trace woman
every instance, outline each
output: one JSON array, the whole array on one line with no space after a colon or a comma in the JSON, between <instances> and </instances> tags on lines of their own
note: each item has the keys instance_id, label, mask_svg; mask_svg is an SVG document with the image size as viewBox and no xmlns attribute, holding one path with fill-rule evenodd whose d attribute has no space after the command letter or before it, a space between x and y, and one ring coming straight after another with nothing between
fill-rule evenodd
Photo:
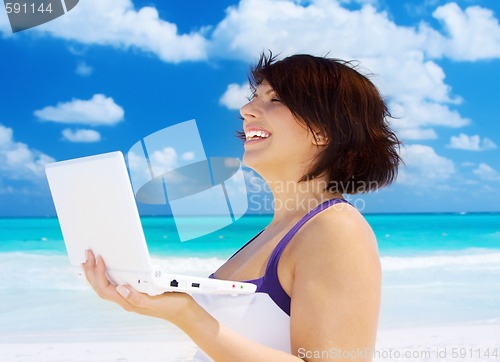
<instances>
[{"instance_id":1,"label":"woman","mask_svg":"<svg viewBox=\"0 0 500 362\"><path fill-rule=\"evenodd\" d=\"M253 94L250 102L241 108L245 141L243 162L262 176L272 191L274 199L274 216L270 224L215 272L213 278L249 281L258 285L257 294L249 297L194 297L181 293L167 293L154 297L142 294L129 287L111 285L106 278L104 261L89 252L84 268L87 279L101 297L117 303L126 310L167 320L181 329L202 349L197 358L209 357L216 361L371 360L375 343L380 304L381 272L376 240L370 227L358 211L343 199L342 193L367 192L390 184L395 178L400 160L397 152L399 141L385 122L390 113L375 86L348 63L339 60L303 55L296 55L277 61L274 57L262 55L250 78Z\"/></svg>"}]
</instances>

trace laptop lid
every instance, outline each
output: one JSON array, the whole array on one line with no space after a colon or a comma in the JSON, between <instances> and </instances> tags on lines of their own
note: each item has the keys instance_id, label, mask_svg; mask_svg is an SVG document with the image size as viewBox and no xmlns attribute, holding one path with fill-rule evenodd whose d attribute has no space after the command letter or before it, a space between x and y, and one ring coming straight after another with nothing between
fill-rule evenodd
<instances>
[{"instance_id":1,"label":"laptop lid","mask_svg":"<svg viewBox=\"0 0 500 362\"><path fill-rule=\"evenodd\" d=\"M86 249L92 249L95 255L105 255L106 266L110 270L135 272L140 273L151 273L151 268L148 250L124 158L120 151L47 164L46 173L71 265L80 266L86 259Z\"/></svg>"}]
</instances>

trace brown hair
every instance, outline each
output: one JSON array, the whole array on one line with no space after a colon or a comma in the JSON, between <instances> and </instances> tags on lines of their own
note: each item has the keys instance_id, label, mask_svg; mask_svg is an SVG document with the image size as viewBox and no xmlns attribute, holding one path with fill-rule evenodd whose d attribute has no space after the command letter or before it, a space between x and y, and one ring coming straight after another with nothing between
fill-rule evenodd
<instances>
[{"instance_id":1,"label":"brown hair","mask_svg":"<svg viewBox=\"0 0 500 362\"><path fill-rule=\"evenodd\" d=\"M251 71L249 78L250 85L253 91L264 81L268 82L284 105L288 107L296 119L314 133L320 132L326 136L328 141L306 174L299 181L303 181L322 175L328 175L328 190L351 194L375 190L392 183L396 179L398 166L401 160L397 152L401 143L387 123L387 118L391 117L387 107L378 90L369 79L355 70L351 62L302 54L294 55L278 61L270 52L269 56L262 54L258 63Z\"/></svg>"}]
</instances>

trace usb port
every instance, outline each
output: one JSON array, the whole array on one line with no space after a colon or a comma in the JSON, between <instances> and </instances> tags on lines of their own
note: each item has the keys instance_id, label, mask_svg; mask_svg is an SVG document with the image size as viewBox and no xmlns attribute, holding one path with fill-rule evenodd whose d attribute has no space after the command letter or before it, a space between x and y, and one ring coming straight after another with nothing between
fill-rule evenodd
<instances>
[{"instance_id":1,"label":"usb port","mask_svg":"<svg viewBox=\"0 0 500 362\"><path fill-rule=\"evenodd\" d=\"M200 286L200 283L192 283L191 286L197 288L201 287Z\"/></svg>"},{"instance_id":2,"label":"usb port","mask_svg":"<svg viewBox=\"0 0 500 362\"><path fill-rule=\"evenodd\" d=\"M179 284L177 280L175 280L175 279L171 281L170 284L171 287L178 287L178 283Z\"/></svg>"}]
</instances>

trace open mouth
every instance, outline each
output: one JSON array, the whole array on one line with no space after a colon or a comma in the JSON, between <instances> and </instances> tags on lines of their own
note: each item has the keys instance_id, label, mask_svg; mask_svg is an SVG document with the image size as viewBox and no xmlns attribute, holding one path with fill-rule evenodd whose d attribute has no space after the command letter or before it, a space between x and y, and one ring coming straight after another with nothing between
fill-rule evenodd
<instances>
[{"instance_id":1,"label":"open mouth","mask_svg":"<svg viewBox=\"0 0 500 362\"><path fill-rule=\"evenodd\" d=\"M252 131L248 131L245 135L246 139L246 142L244 143L251 142L252 142L264 140L270 137L271 135L269 132L260 130L250 130Z\"/></svg>"}]
</instances>

